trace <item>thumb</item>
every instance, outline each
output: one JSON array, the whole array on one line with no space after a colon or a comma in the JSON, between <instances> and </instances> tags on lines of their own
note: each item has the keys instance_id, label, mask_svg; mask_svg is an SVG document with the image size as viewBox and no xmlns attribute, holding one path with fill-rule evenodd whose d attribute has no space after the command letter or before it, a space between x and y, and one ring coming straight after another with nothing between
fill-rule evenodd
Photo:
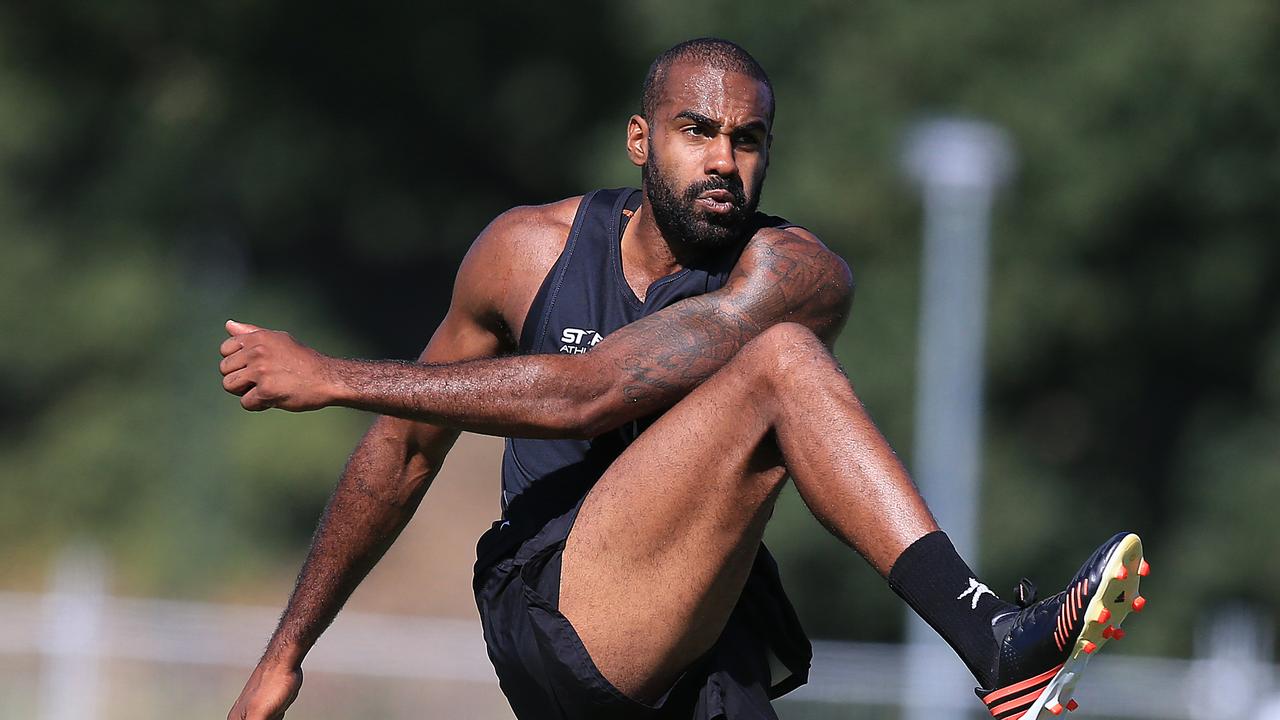
<instances>
[{"instance_id":1,"label":"thumb","mask_svg":"<svg viewBox=\"0 0 1280 720\"><path fill-rule=\"evenodd\" d=\"M228 319L225 324L227 332L232 336L243 335L261 330L262 329L254 325Z\"/></svg>"}]
</instances>

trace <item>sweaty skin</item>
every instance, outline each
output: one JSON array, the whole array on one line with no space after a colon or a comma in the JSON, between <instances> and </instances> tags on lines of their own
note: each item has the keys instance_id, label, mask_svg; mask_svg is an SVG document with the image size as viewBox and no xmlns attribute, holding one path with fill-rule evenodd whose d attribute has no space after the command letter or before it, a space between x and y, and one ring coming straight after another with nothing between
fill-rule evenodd
<instances>
[{"instance_id":1,"label":"sweaty skin","mask_svg":"<svg viewBox=\"0 0 1280 720\"><path fill-rule=\"evenodd\" d=\"M783 460L819 519L886 574L901 550L936 526L894 454L862 410L825 348L841 330L851 303L852 280L846 264L805 229L762 229L749 240L726 285L717 291L684 300L607 335L591 352L579 355L499 356L517 351L518 332L545 275L563 248L580 198L504 212L479 235L460 267L448 313L417 362L358 361L326 357L284 333L230 321L221 347L223 386L252 411L278 408L298 412L337 404L382 414L352 455L320 521L296 587L270 644L229 715L230 718L280 718L298 693L302 659L354 589L409 521L461 429L497 435L586 439L635 419L677 406L630 448L590 493L565 551L561 603L603 673L628 695L651 698L712 640L738 592L784 472ZM758 197L768 162L771 105L766 85L744 75L685 63L671 66L653 123L634 115L628 125L627 154L638 167L656 153L661 173L678 189L709 178L737 179L750 199ZM708 520L676 538L672 547L698 548L687 576L701 579L668 593L673 582L648 564L633 567L633 596L652 596L652 603L621 603L600 585L671 532L655 517L628 530L629 547L612 554L598 541L623 517L619 508L684 497L685 507L698 506ZM664 236L655 222L648 195L621 240L626 281L640 298L650 283L695 260L703 250ZM844 419L834 424L848 441L812 448L778 394L782 376L810 378L810 404ZM702 434L709 444L736 448L712 467L665 464L661 478L643 470L657 447L682 433ZM673 618L650 632L646 647L632 647L631 658L609 637L607 618L642 627L646 617ZM689 505L690 482L705 475L728 487L755 489L734 496L733 505ZM733 359L736 368L722 380L722 392L702 391L713 413L681 401ZM604 501L623 486L612 478L626 474L633 490L616 501ZM701 212L719 212L722 198L698 198ZM750 417L724 412L754 402ZM742 349L774 327L749 355Z\"/></svg>"}]
</instances>

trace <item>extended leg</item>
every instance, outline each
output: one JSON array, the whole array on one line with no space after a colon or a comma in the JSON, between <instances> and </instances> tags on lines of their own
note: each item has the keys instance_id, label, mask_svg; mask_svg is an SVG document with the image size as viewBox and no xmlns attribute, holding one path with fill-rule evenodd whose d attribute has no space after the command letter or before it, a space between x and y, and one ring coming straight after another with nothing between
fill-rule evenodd
<instances>
[{"instance_id":1,"label":"extended leg","mask_svg":"<svg viewBox=\"0 0 1280 720\"><path fill-rule=\"evenodd\" d=\"M597 666L620 690L637 699L653 699L715 642L741 592L779 488L788 472L811 511L832 533L860 552L907 602L949 642L984 687L978 694L1001 720L1028 720L1074 708L1070 695L1088 658L1105 642L1123 636L1118 623L1146 604L1137 594L1137 579L1148 570L1138 536L1121 532L1098 549L1063 592L1020 611L995 597L972 573L938 528L901 464L865 412L836 363L817 338L799 326L781 324L760 335L716 375L663 416L615 462L588 495L565 547L561 576L560 609L574 625Z\"/></svg>"}]
</instances>

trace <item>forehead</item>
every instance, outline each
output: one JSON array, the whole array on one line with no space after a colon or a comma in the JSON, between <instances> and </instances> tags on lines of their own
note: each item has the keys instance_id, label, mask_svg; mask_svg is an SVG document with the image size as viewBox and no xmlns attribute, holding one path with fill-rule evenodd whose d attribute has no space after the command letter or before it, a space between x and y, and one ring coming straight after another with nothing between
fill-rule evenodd
<instances>
[{"instance_id":1,"label":"forehead","mask_svg":"<svg viewBox=\"0 0 1280 720\"><path fill-rule=\"evenodd\" d=\"M750 119L768 119L772 99L770 91L764 83L743 73L694 62L676 62L669 67L663 79L659 105L662 115L670 117L684 110L694 110L713 118L743 121Z\"/></svg>"}]
</instances>

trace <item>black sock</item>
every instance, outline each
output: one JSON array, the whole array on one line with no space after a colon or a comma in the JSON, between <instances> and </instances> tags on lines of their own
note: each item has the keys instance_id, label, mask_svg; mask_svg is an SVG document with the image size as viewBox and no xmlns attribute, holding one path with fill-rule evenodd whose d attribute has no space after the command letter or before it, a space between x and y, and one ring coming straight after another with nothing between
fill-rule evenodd
<instances>
[{"instance_id":1,"label":"black sock","mask_svg":"<svg viewBox=\"0 0 1280 720\"><path fill-rule=\"evenodd\" d=\"M907 548L895 562L888 576L889 586L953 648L984 689L995 690L991 686L995 679L995 667L999 649L993 634L991 620L995 614L1017 608L1001 600L988 587L977 580L976 575L958 554L947 535L940 530L924 535Z\"/></svg>"}]
</instances>

